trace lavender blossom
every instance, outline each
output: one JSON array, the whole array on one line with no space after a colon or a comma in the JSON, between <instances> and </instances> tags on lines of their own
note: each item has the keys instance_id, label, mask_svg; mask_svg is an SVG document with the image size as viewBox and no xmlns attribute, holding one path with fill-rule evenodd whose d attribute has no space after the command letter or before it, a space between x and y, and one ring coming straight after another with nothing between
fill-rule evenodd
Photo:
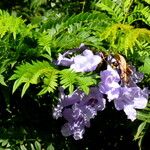
<instances>
[{"instance_id":1,"label":"lavender blossom","mask_svg":"<svg viewBox=\"0 0 150 150\"><path fill-rule=\"evenodd\" d=\"M80 52L85 50L86 48L86 47L82 42L79 47L80 48L75 48L71 50L69 50L62 54L59 54L58 60L54 63L57 65L58 65L70 67L71 63L72 65L74 61L74 57L69 58L68 55L72 55L77 52L79 51Z\"/></svg>"},{"instance_id":2,"label":"lavender blossom","mask_svg":"<svg viewBox=\"0 0 150 150\"><path fill-rule=\"evenodd\" d=\"M62 135L66 137L72 135L73 135L74 139L77 140L84 138L83 137L84 131L85 133L84 124L82 118L81 119L72 121L72 122L65 123L62 127L61 131Z\"/></svg>"},{"instance_id":3,"label":"lavender blossom","mask_svg":"<svg viewBox=\"0 0 150 150\"><path fill-rule=\"evenodd\" d=\"M59 56L56 64L58 65L67 66L71 66L69 65L73 64L74 61L72 56L72 58L68 58L64 56L66 55L59 54Z\"/></svg>"},{"instance_id":4,"label":"lavender blossom","mask_svg":"<svg viewBox=\"0 0 150 150\"><path fill-rule=\"evenodd\" d=\"M100 92L107 95L107 97L109 100L109 101L114 99L117 98L118 98L120 90L120 84L119 86L120 77L117 71L114 69L109 65L107 66L107 70L102 71L100 74L101 78L101 82L99 86L100 88Z\"/></svg>"},{"instance_id":5,"label":"lavender blossom","mask_svg":"<svg viewBox=\"0 0 150 150\"><path fill-rule=\"evenodd\" d=\"M84 93L82 91L78 90L78 89L73 92L73 93L69 95L65 95L64 90L61 86L59 89L60 94L59 92L59 101L56 107L54 108L53 113L53 118L58 119L60 117L62 117L62 111L65 107L73 105L73 104L78 102L82 100L82 98L84 95Z\"/></svg>"},{"instance_id":6,"label":"lavender blossom","mask_svg":"<svg viewBox=\"0 0 150 150\"><path fill-rule=\"evenodd\" d=\"M88 50L83 51L82 55L78 55L74 57L74 63L69 67L76 72L88 72L93 71L97 68L98 64L102 61L102 58L98 55L94 55L93 52L87 49Z\"/></svg>"},{"instance_id":7,"label":"lavender blossom","mask_svg":"<svg viewBox=\"0 0 150 150\"><path fill-rule=\"evenodd\" d=\"M120 90L120 94L118 98L114 100L115 108L118 110L124 110L125 114L126 112L127 117L133 121L136 119L136 109L142 109L146 107L148 100L148 91L145 89L143 89L143 90L138 87L121 87Z\"/></svg>"},{"instance_id":8,"label":"lavender blossom","mask_svg":"<svg viewBox=\"0 0 150 150\"><path fill-rule=\"evenodd\" d=\"M100 91L99 93L99 88L97 87L91 87L90 89L90 93L89 94L84 96L83 101L81 101L81 104L84 105L90 106L97 110L97 111L101 111L105 109L106 100L103 98L103 95Z\"/></svg>"},{"instance_id":9,"label":"lavender blossom","mask_svg":"<svg viewBox=\"0 0 150 150\"><path fill-rule=\"evenodd\" d=\"M59 65L60 65L69 67L76 72L87 72L94 71L99 63L102 61L102 57L101 59L100 55L94 55L92 51L88 49L85 48L87 47L83 44L81 44L79 48L74 48L76 49L70 50L68 51L63 54L59 54L59 56L57 62L54 64ZM74 57L68 58L68 55L71 55L78 51L79 52L83 51L82 54L78 55Z\"/></svg>"},{"instance_id":10,"label":"lavender blossom","mask_svg":"<svg viewBox=\"0 0 150 150\"><path fill-rule=\"evenodd\" d=\"M134 66L130 66L130 68L132 72L130 76L129 77L129 81L128 86L132 87L136 87L137 85L136 84L140 82L141 82L144 77L144 74L136 71L136 68Z\"/></svg>"},{"instance_id":11,"label":"lavender blossom","mask_svg":"<svg viewBox=\"0 0 150 150\"><path fill-rule=\"evenodd\" d=\"M62 113L63 107L60 101L54 109L53 112L53 118L58 119L60 117L62 117Z\"/></svg>"},{"instance_id":12,"label":"lavender blossom","mask_svg":"<svg viewBox=\"0 0 150 150\"><path fill-rule=\"evenodd\" d=\"M53 112L53 118L57 119L62 116L67 122L62 126L61 131L62 135L66 137L69 136L73 136L75 140L82 139L85 132L85 128L90 126L90 120L95 118L98 111L102 111L105 109L106 101L102 95L106 93L108 101L113 101L115 107L118 111L123 110L127 116L127 118L133 121L136 119L136 109L142 109L146 107L148 100L148 91L146 88L142 90L142 89L136 85L143 79L143 74L137 72L135 68L131 66L132 73L128 75L129 82L122 85L123 81L120 77L120 67L117 60L111 55L106 58L108 64L106 70L100 72L101 81L98 87L90 87L90 92L87 96L82 90L76 89L71 95L66 95L63 88L59 88L59 92L60 94L58 103ZM63 54L59 54L59 56L57 64L69 67L76 72L88 72L93 71L97 68L98 64L102 62L103 53L95 55L93 53L91 50L85 49L84 45L81 45L82 53L73 57L69 58L68 55L71 55L76 52L76 49L68 51ZM114 68L111 67L112 63L116 67Z\"/></svg>"},{"instance_id":13,"label":"lavender blossom","mask_svg":"<svg viewBox=\"0 0 150 150\"><path fill-rule=\"evenodd\" d=\"M105 106L105 99L104 99L102 94L99 92L99 88L97 87L92 87L91 86L89 95L86 95L82 92L78 90L76 90L73 94L68 96L66 95L64 95L62 101L61 99L61 104L63 107L60 117L62 115L67 122L67 123L64 124L61 130L63 136L68 136L73 135L74 139L76 139L77 140L82 138L85 131L85 127L90 127L90 119L92 119L97 115L97 111L101 111L104 110Z\"/></svg>"},{"instance_id":14,"label":"lavender blossom","mask_svg":"<svg viewBox=\"0 0 150 150\"><path fill-rule=\"evenodd\" d=\"M108 64L107 70L105 70L100 73L101 77L101 82L99 86L100 88L100 92L107 95L108 100L114 100L115 108L118 110L124 110L125 114L126 112L127 117L133 121L136 119L136 109L142 109L146 107L148 99L148 91L144 89L144 90L141 89L135 84L143 77L141 73L136 72L135 68L131 68L133 69L131 70L135 72L135 75L132 73L129 79L129 84L128 82L127 86L121 85L119 84L121 80L119 75L117 71L110 66Z\"/></svg>"}]
</instances>

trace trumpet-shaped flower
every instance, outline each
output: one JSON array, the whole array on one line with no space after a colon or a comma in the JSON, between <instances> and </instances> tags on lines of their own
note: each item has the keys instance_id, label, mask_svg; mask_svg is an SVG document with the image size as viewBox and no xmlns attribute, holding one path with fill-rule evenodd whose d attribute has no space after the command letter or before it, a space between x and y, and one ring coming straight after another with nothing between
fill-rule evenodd
<instances>
[{"instance_id":1,"label":"trumpet-shaped flower","mask_svg":"<svg viewBox=\"0 0 150 150\"><path fill-rule=\"evenodd\" d=\"M117 98L118 98L120 90L120 84L119 86L120 77L117 71L113 69L109 64L107 67L107 70L102 71L100 74L101 78L101 82L99 86L100 88L100 92L107 95L107 97L109 100L109 101L114 99Z\"/></svg>"},{"instance_id":2,"label":"trumpet-shaped flower","mask_svg":"<svg viewBox=\"0 0 150 150\"><path fill-rule=\"evenodd\" d=\"M82 55L78 55L74 57L74 63L69 67L72 69L76 72L88 72L93 71L97 68L98 64L102 61L102 58L98 55L94 55L93 52L87 49L88 50L83 51Z\"/></svg>"},{"instance_id":3,"label":"trumpet-shaped flower","mask_svg":"<svg viewBox=\"0 0 150 150\"><path fill-rule=\"evenodd\" d=\"M90 127L90 119L92 119L97 115L97 111L101 111L104 110L105 106L105 99L104 99L102 94L99 92L99 88L97 87L91 87L90 89L90 93L87 95L86 95L82 92L80 90L76 90L73 94L68 96L66 95L62 96L63 98L60 103L59 102L59 107L61 102L63 109L59 110L59 114L58 117L56 116L55 115L56 120L57 118L62 116L63 116L67 123L64 124L61 130L63 136L68 136L73 135L74 139L76 139L77 140L82 138L85 131L85 127ZM58 114L54 111L53 115L56 114ZM54 110L56 110L57 106Z\"/></svg>"},{"instance_id":4,"label":"trumpet-shaped flower","mask_svg":"<svg viewBox=\"0 0 150 150\"><path fill-rule=\"evenodd\" d=\"M144 109L146 107L148 100L148 91L145 89L143 89L143 90L138 87L121 87L119 96L118 98L114 100L115 108L118 110L124 110L125 114L126 112L127 117L133 121L136 119L136 109Z\"/></svg>"}]
</instances>

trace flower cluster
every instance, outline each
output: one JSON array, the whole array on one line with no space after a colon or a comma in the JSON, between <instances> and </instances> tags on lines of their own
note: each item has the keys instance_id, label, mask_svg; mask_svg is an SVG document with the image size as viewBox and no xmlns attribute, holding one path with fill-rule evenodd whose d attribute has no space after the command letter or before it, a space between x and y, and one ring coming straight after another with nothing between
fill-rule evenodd
<instances>
[{"instance_id":1,"label":"flower cluster","mask_svg":"<svg viewBox=\"0 0 150 150\"><path fill-rule=\"evenodd\" d=\"M125 114L126 112L127 117L133 121L136 119L136 110L134 109L142 109L146 107L147 103L148 96L148 92L146 88L142 90L140 87L138 87L134 81L130 79L129 83L128 84L123 86L123 85L120 84L121 79L116 69L115 71L111 66L108 65L107 70L105 70L100 73L101 79L100 86L99 84L100 90L100 92L107 95L108 101L114 100L115 108L118 110L124 110Z\"/></svg>"},{"instance_id":2,"label":"flower cluster","mask_svg":"<svg viewBox=\"0 0 150 150\"><path fill-rule=\"evenodd\" d=\"M106 106L106 99L108 102L113 101L116 110L123 110L127 116L127 118L133 121L136 119L136 109L142 109L146 107L148 100L148 91L146 88L142 89L136 84L143 79L143 74L136 71L135 67L131 66L128 66L123 56L119 55L116 57L112 55L104 56L103 53L95 54L90 50L85 48L86 47L82 44L79 49L80 54L73 56L70 58L67 56L74 53L77 51L68 51L63 54L64 55L60 54L56 65L60 65L68 67L76 72L88 72L95 71L99 64L105 63L107 68L105 71L102 67L99 73L101 79L98 85L94 87L90 87L90 91L87 96L82 90L77 89L70 95L66 95L62 87L59 88L60 94L59 101L53 112L53 116L56 120L57 118L62 117L67 121L62 127L61 131L63 136L68 136L73 135L74 139L77 140L82 139L85 131L85 127L90 127L90 119L92 119L96 116L98 111L103 111Z\"/></svg>"},{"instance_id":3,"label":"flower cluster","mask_svg":"<svg viewBox=\"0 0 150 150\"><path fill-rule=\"evenodd\" d=\"M98 111L102 111L105 107L105 100L100 92L98 87L91 87L90 89L90 93L87 95L78 89L74 91L71 95L65 95L65 94L62 88L61 89L60 91L61 95L61 99L58 104L54 110L53 115L53 117L57 119L62 116L67 120L67 123L64 124L61 130L61 131L64 136L68 136L73 135L74 139L76 139L77 140L82 138L85 130L84 128L86 127L90 127L90 119L94 118L96 116L97 112Z\"/></svg>"}]
</instances>

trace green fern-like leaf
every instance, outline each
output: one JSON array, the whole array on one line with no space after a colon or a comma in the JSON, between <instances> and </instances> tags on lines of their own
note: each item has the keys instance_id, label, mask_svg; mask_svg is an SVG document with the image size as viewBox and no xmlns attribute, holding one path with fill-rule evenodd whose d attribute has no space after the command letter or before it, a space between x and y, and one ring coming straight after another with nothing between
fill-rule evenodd
<instances>
[{"instance_id":1,"label":"green fern-like leaf","mask_svg":"<svg viewBox=\"0 0 150 150\"><path fill-rule=\"evenodd\" d=\"M146 122L142 122L139 126L136 134L134 137L134 141L135 140L139 139L141 134L142 134L143 131L146 126L147 123Z\"/></svg>"},{"instance_id":2,"label":"green fern-like leaf","mask_svg":"<svg viewBox=\"0 0 150 150\"><path fill-rule=\"evenodd\" d=\"M136 133L134 137L134 140L138 140L138 145L140 150L141 150L142 146L142 142L146 132L147 132L148 126L149 128L149 123L145 122L142 122L139 126Z\"/></svg>"},{"instance_id":3,"label":"green fern-like leaf","mask_svg":"<svg viewBox=\"0 0 150 150\"><path fill-rule=\"evenodd\" d=\"M139 68L140 71L146 74L150 74L150 58L146 58L144 61L144 65Z\"/></svg>"},{"instance_id":4,"label":"green fern-like leaf","mask_svg":"<svg viewBox=\"0 0 150 150\"><path fill-rule=\"evenodd\" d=\"M150 103L148 103L146 108L142 110L137 111L137 119L144 121L148 123L150 123Z\"/></svg>"},{"instance_id":5,"label":"green fern-like leaf","mask_svg":"<svg viewBox=\"0 0 150 150\"><path fill-rule=\"evenodd\" d=\"M1 85L7 86L4 80L4 76L0 74L0 84L3 84Z\"/></svg>"},{"instance_id":6,"label":"green fern-like leaf","mask_svg":"<svg viewBox=\"0 0 150 150\"><path fill-rule=\"evenodd\" d=\"M28 88L29 88L30 84L37 84L40 82L41 76L44 80L44 85L45 83L43 91L39 94L45 94L47 92L53 92L57 85L56 81L57 75L57 70L52 67L49 63L45 61L41 62L40 61L34 62L33 60L32 64L28 63L22 65L16 68L14 75L11 76L10 80L16 80L13 87L13 93L15 92L22 83L24 83L21 96L23 96ZM54 72L56 73L53 73Z\"/></svg>"},{"instance_id":7,"label":"green fern-like leaf","mask_svg":"<svg viewBox=\"0 0 150 150\"><path fill-rule=\"evenodd\" d=\"M41 6L42 4L46 4L47 2L47 0L32 0L31 3L31 7L36 8Z\"/></svg>"},{"instance_id":8,"label":"green fern-like leaf","mask_svg":"<svg viewBox=\"0 0 150 150\"><path fill-rule=\"evenodd\" d=\"M143 28L133 28L133 26L122 24L114 24L110 27L106 28L106 30L99 36L103 39L101 40L107 39L110 43L110 47L114 47L119 49L125 52L126 56L127 54L127 50L129 50L130 49L133 54L133 49L136 43L137 45L138 41L149 41L150 34L150 30Z\"/></svg>"},{"instance_id":9,"label":"green fern-like leaf","mask_svg":"<svg viewBox=\"0 0 150 150\"><path fill-rule=\"evenodd\" d=\"M107 21L110 20L108 16L106 14L99 12L95 12L91 13L87 12L85 13L81 13L77 15L74 15L70 17L65 19L63 23L63 27L65 27L65 28L70 26L71 25L78 23L87 23L95 21L93 20L99 21L103 21L103 20Z\"/></svg>"},{"instance_id":10,"label":"green fern-like leaf","mask_svg":"<svg viewBox=\"0 0 150 150\"><path fill-rule=\"evenodd\" d=\"M103 40L107 40L110 44L110 48L112 49L113 48L118 50L116 51L120 51L122 46L123 48L124 46L124 39L125 33L128 33L133 27L127 24L122 24L118 23L120 24L114 24L111 26L106 28L105 31L100 34L100 38Z\"/></svg>"},{"instance_id":11,"label":"green fern-like leaf","mask_svg":"<svg viewBox=\"0 0 150 150\"><path fill-rule=\"evenodd\" d=\"M47 45L52 49L50 50L56 49L63 50L70 49L75 47L81 43L86 43L89 45L93 45L93 46L100 43L100 41L99 37L94 36L95 30L102 31L102 26L103 28L112 21L111 20L106 14L100 12L94 12L90 13L81 13L77 15L74 15L68 18L67 16L61 23L57 23L58 21L49 29L49 25L45 25L49 23L49 19L43 26L45 31L48 27L47 33L48 37L44 38L45 40L41 39L39 43L43 48L45 46L43 45ZM50 40L50 36L52 36L52 40L47 44L45 43L49 38ZM39 36L38 40L40 38Z\"/></svg>"},{"instance_id":12,"label":"green fern-like leaf","mask_svg":"<svg viewBox=\"0 0 150 150\"><path fill-rule=\"evenodd\" d=\"M129 49L133 48L134 44L136 44L136 42L139 38L148 39L149 36L150 38L150 31L146 29L138 28L134 28L136 29L133 29L128 32L127 33L124 40L125 49Z\"/></svg>"},{"instance_id":13,"label":"green fern-like leaf","mask_svg":"<svg viewBox=\"0 0 150 150\"><path fill-rule=\"evenodd\" d=\"M93 85L96 85L97 82L95 78L92 78L92 76L88 76L84 74L78 73L76 73L69 69L65 69L61 71L60 74L61 81L60 82L62 86L66 89L67 88L69 88L69 92L71 93L73 92L75 87L78 87L87 94L89 93L89 87Z\"/></svg>"},{"instance_id":14,"label":"green fern-like leaf","mask_svg":"<svg viewBox=\"0 0 150 150\"><path fill-rule=\"evenodd\" d=\"M56 69L55 71L47 73L46 75L45 73L44 83L42 87L42 89L39 93L38 95L42 95L48 92L51 93L49 92L54 92L54 91L58 85L57 82L58 75L58 71Z\"/></svg>"},{"instance_id":15,"label":"green fern-like leaf","mask_svg":"<svg viewBox=\"0 0 150 150\"><path fill-rule=\"evenodd\" d=\"M60 76L61 80L60 83L65 89L68 88L69 88L69 91L71 94L74 90L74 85L76 82L77 74L71 70L69 69L65 69L60 72Z\"/></svg>"},{"instance_id":16,"label":"green fern-like leaf","mask_svg":"<svg viewBox=\"0 0 150 150\"><path fill-rule=\"evenodd\" d=\"M20 27L23 26L24 26L24 21L20 18L15 17L8 14L7 12L3 11L0 10L0 36L1 38L8 32L13 34L14 39L16 39L16 34L20 32Z\"/></svg>"},{"instance_id":17,"label":"green fern-like leaf","mask_svg":"<svg viewBox=\"0 0 150 150\"><path fill-rule=\"evenodd\" d=\"M96 3L96 7L98 7L101 11L105 11L109 14L111 15L112 20L119 23L120 22L124 19L124 11L122 9L122 5L117 3L118 2L114 2L110 0L105 1L101 0L103 1L100 1Z\"/></svg>"},{"instance_id":18,"label":"green fern-like leaf","mask_svg":"<svg viewBox=\"0 0 150 150\"><path fill-rule=\"evenodd\" d=\"M52 36L46 32L44 32L39 36L38 40L38 44L43 47L43 50L46 50L51 57L51 46L52 40Z\"/></svg>"},{"instance_id":19,"label":"green fern-like leaf","mask_svg":"<svg viewBox=\"0 0 150 150\"><path fill-rule=\"evenodd\" d=\"M101 35L102 39L108 39L106 38L111 37L112 41L113 44L116 39L117 37L117 32L121 30L129 32L128 31L132 29L133 29L133 27L127 24L128 25L122 24L114 24L110 27L106 28L106 29Z\"/></svg>"},{"instance_id":20,"label":"green fern-like leaf","mask_svg":"<svg viewBox=\"0 0 150 150\"><path fill-rule=\"evenodd\" d=\"M96 85L97 81L96 83L96 80L91 77L81 76L79 77L77 77L77 82L79 86L79 89L83 90L87 95L89 92L89 87L93 85Z\"/></svg>"},{"instance_id":21,"label":"green fern-like leaf","mask_svg":"<svg viewBox=\"0 0 150 150\"><path fill-rule=\"evenodd\" d=\"M138 2L136 6L135 6L133 10L128 17L128 23L130 24L136 21L140 20L149 25L150 25L150 10L149 6L146 6L139 2Z\"/></svg>"},{"instance_id":22,"label":"green fern-like leaf","mask_svg":"<svg viewBox=\"0 0 150 150\"><path fill-rule=\"evenodd\" d=\"M149 4L150 4L150 0L142 0L144 1Z\"/></svg>"}]
</instances>

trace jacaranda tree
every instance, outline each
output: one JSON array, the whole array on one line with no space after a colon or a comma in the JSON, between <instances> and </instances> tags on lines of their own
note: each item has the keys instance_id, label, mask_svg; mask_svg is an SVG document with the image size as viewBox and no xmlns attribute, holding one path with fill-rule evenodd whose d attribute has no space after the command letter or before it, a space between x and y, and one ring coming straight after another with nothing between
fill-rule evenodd
<instances>
[{"instance_id":1,"label":"jacaranda tree","mask_svg":"<svg viewBox=\"0 0 150 150\"><path fill-rule=\"evenodd\" d=\"M11 3L11 7L5 10L7 3L0 2L0 6L4 9L0 9L0 114L0 143L1 149L12 150L40 150L45 149L50 150L99 149L122 149L129 146L132 149L148 149L150 145L146 142L149 137L150 109L149 99L150 65L150 0L123 0L75 1L65 1L33 0L32 2L25 0L21 2Z\"/></svg>"}]
</instances>

